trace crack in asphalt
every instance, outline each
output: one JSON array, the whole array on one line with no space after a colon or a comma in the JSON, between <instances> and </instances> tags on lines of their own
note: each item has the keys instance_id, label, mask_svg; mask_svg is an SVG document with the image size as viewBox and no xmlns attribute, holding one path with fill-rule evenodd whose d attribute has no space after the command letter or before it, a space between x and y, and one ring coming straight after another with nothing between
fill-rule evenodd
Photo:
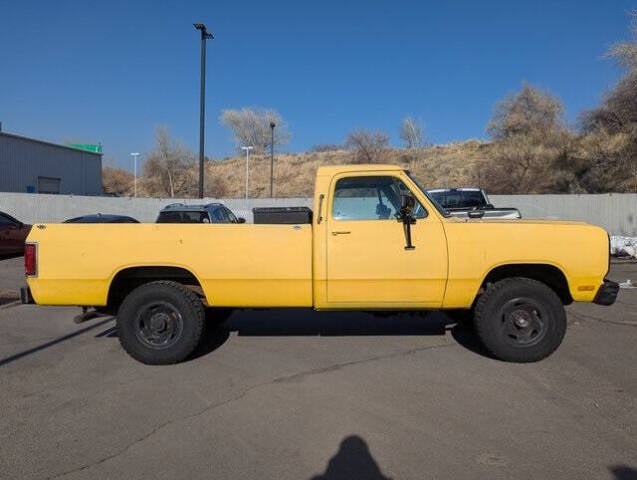
<instances>
[{"instance_id":1,"label":"crack in asphalt","mask_svg":"<svg viewBox=\"0 0 637 480\"><path fill-rule=\"evenodd\" d=\"M405 356L427 350L455 346L455 344L442 344L424 347L421 347L385 355L381 355L364 359L341 363L326 367L314 369L308 371L277 378L269 383L289 383L302 380L310 376L337 371L347 367L359 364L371 362L378 360L382 360Z\"/></svg>"},{"instance_id":2,"label":"crack in asphalt","mask_svg":"<svg viewBox=\"0 0 637 480\"><path fill-rule=\"evenodd\" d=\"M307 371L285 376L277 377L271 380L253 386L248 388L231 398L214 404L210 404L199 411L189 415L169 420L155 427L150 432L128 444L127 446L112 454L102 458L95 462L75 468L71 470L47 477L47 480L54 480L95 467L126 453L135 446L143 442L165 428L176 423L193 419L219 408L242 399L255 390L266 386L297 381L316 375L334 372L352 366L382 360L406 356L424 351L457 346L456 344L450 343L448 344L440 344L406 350L385 355L380 355L363 359L340 363L326 367L313 369Z\"/></svg>"}]
</instances>

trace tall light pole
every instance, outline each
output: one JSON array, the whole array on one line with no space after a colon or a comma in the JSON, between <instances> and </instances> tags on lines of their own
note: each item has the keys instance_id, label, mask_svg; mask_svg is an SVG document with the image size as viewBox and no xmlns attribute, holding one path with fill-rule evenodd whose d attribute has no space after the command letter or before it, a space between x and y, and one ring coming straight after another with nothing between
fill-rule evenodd
<instances>
[{"instance_id":1,"label":"tall light pole","mask_svg":"<svg viewBox=\"0 0 637 480\"><path fill-rule=\"evenodd\" d=\"M141 154L137 152L130 153L130 155L134 157L134 197L136 197L137 190L136 186L137 182L137 157Z\"/></svg>"},{"instance_id":2,"label":"tall light pole","mask_svg":"<svg viewBox=\"0 0 637 480\"><path fill-rule=\"evenodd\" d=\"M200 98L200 137L199 160L199 198L203 198L204 168L204 135L205 113L205 76L206 44L206 40L214 38L213 34L208 32L205 25L200 23L193 24L196 29L201 31L201 75Z\"/></svg>"},{"instance_id":3,"label":"tall light pole","mask_svg":"<svg viewBox=\"0 0 637 480\"><path fill-rule=\"evenodd\" d=\"M275 122L271 121L270 123L271 133L271 161L270 184L270 198L273 198L273 174L274 152L274 130L276 125Z\"/></svg>"},{"instance_id":4,"label":"tall light pole","mask_svg":"<svg viewBox=\"0 0 637 480\"><path fill-rule=\"evenodd\" d=\"M246 154L246 178L245 195L245 199L248 200L249 177L249 152L255 147L251 146L244 146L240 149L245 150Z\"/></svg>"}]
</instances>

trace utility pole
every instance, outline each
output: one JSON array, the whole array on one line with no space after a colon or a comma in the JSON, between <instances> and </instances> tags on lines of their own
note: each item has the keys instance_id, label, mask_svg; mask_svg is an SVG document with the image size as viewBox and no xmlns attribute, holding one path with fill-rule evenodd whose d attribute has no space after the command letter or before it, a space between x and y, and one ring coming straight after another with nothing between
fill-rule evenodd
<instances>
[{"instance_id":1,"label":"utility pole","mask_svg":"<svg viewBox=\"0 0 637 480\"><path fill-rule=\"evenodd\" d=\"M201 31L201 75L200 98L200 137L199 160L199 198L203 198L204 180L204 148L205 126L205 78L206 56L206 40L214 38L213 34L208 32L205 25L200 23L193 24L196 29Z\"/></svg>"},{"instance_id":2,"label":"utility pole","mask_svg":"<svg viewBox=\"0 0 637 480\"><path fill-rule=\"evenodd\" d=\"M246 151L246 163L245 194L245 198L247 202L249 195L249 155L250 151L255 147L252 146L242 146L241 149Z\"/></svg>"},{"instance_id":3,"label":"utility pole","mask_svg":"<svg viewBox=\"0 0 637 480\"><path fill-rule=\"evenodd\" d=\"M137 195L137 187L136 189L137 181L137 157L141 154L137 152L130 153L130 155L134 157L134 197L138 196Z\"/></svg>"},{"instance_id":4,"label":"utility pole","mask_svg":"<svg viewBox=\"0 0 637 480\"><path fill-rule=\"evenodd\" d=\"M273 198L273 175L274 153L274 130L276 125L275 122L271 121L270 123L271 133L271 161L270 184L270 198Z\"/></svg>"}]
</instances>

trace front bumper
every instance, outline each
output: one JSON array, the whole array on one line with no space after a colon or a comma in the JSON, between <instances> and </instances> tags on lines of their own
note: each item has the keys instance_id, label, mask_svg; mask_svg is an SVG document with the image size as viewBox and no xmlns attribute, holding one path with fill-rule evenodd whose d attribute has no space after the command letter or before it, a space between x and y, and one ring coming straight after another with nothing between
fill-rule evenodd
<instances>
[{"instance_id":1,"label":"front bumper","mask_svg":"<svg viewBox=\"0 0 637 480\"><path fill-rule=\"evenodd\" d=\"M593 303L607 306L612 305L615 301L617 297L620 288L618 283L610 280L606 279L600 287L593 301Z\"/></svg>"},{"instance_id":2,"label":"front bumper","mask_svg":"<svg viewBox=\"0 0 637 480\"><path fill-rule=\"evenodd\" d=\"M24 304L35 304L35 302L31 293L30 288L29 286L23 286L20 291L21 295L21 303Z\"/></svg>"}]
</instances>

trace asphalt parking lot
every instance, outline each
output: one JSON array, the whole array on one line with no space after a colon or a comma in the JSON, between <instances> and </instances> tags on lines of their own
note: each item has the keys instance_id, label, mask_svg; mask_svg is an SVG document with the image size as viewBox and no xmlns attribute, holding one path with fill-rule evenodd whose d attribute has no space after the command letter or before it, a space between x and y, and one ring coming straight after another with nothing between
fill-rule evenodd
<instances>
[{"instance_id":1,"label":"asphalt parking lot","mask_svg":"<svg viewBox=\"0 0 637 480\"><path fill-rule=\"evenodd\" d=\"M71 319L80 309L16 305L8 300L0 309L0 478L23 479L179 479L434 479L637 479L637 289L623 289L613 307L578 304L568 307L569 327L564 344L550 359L531 365L506 364L489 358L477 346L469 329L451 326L448 317L437 312L423 317L402 314L379 319L362 313L322 313L278 310L236 312L223 327L213 333L194 359L176 366L150 367L134 362L119 346L113 318L101 317L76 326ZM0 260L0 288L8 299L21 283L22 258ZM612 266L610 278L637 283L637 264L619 263Z\"/></svg>"}]
</instances>

